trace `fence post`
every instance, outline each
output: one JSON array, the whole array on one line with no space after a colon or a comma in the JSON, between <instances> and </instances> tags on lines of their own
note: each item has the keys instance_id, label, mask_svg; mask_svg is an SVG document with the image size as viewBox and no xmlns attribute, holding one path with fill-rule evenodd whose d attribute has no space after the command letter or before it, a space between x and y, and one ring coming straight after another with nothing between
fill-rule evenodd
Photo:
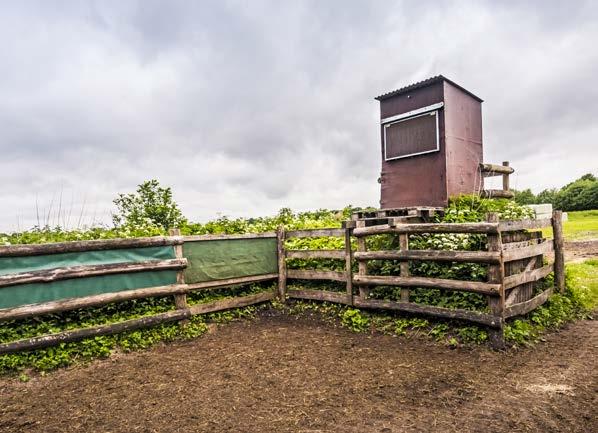
<instances>
[{"instance_id":1,"label":"fence post","mask_svg":"<svg viewBox=\"0 0 598 433\"><path fill-rule=\"evenodd\" d=\"M278 268L278 297L280 302L284 303L286 302L287 276L286 255L284 243L285 241L285 231L284 226L280 225L277 230L277 246Z\"/></svg>"},{"instance_id":2,"label":"fence post","mask_svg":"<svg viewBox=\"0 0 598 433\"><path fill-rule=\"evenodd\" d=\"M409 247L408 246L409 242L408 241L408 233L400 233L399 236L399 246L401 251L407 251ZM405 260L400 263L400 277L409 277L410 274L409 269L409 261ZM409 302L410 292L409 288L400 288L400 298L401 302Z\"/></svg>"},{"instance_id":3,"label":"fence post","mask_svg":"<svg viewBox=\"0 0 598 433\"><path fill-rule=\"evenodd\" d=\"M178 310L188 309L187 298L185 293L180 294L174 294L175 308ZM183 259L183 244L178 244L174 246L175 257L178 259ZM182 269L177 272L177 284L185 284L184 275L184 269ZM180 236L180 229L174 228L175 229L170 229L169 234L172 236ZM179 323L184 325L189 323L189 321L185 319L180 321Z\"/></svg>"},{"instance_id":4,"label":"fence post","mask_svg":"<svg viewBox=\"0 0 598 433\"><path fill-rule=\"evenodd\" d=\"M554 210L552 216L553 239L554 245L554 275L555 287L558 292L564 292L565 286L565 277L564 254L564 241L562 223L562 211L558 210Z\"/></svg>"},{"instance_id":5,"label":"fence post","mask_svg":"<svg viewBox=\"0 0 598 433\"><path fill-rule=\"evenodd\" d=\"M503 190L505 191L509 191L510 189L510 183L509 174L503 174L502 176ZM509 167L509 161L503 161L502 164L505 167Z\"/></svg>"},{"instance_id":6,"label":"fence post","mask_svg":"<svg viewBox=\"0 0 598 433\"><path fill-rule=\"evenodd\" d=\"M366 237L362 236L357 238L357 251L362 252L367 251L366 242ZM358 263L358 275L362 276L367 274L367 261L360 260ZM362 299L366 299L369 295L370 289L366 286L359 286L359 297ZM356 223L356 227L359 228L365 227L365 221L359 219Z\"/></svg>"},{"instance_id":7,"label":"fence post","mask_svg":"<svg viewBox=\"0 0 598 433\"><path fill-rule=\"evenodd\" d=\"M504 277L504 262L502 256L502 247L501 232L487 235L487 247L489 252L501 252L500 264L492 264L488 266L488 282L500 284L499 297L489 296L488 303L493 315L498 318L500 324L499 328L490 330L489 335L492 346L497 349L504 348L504 322L505 300ZM499 217L497 213L489 213L487 216L487 222L492 223L499 223Z\"/></svg>"},{"instance_id":8,"label":"fence post","mask_svg":"<svg viewBox=\"0 0 598 433\"><path fill-rule=\"evenodd\" d=\"M349 305L353 306L353 296L352 273L352 259L353 257L351 243L351 237L353 229L354 223L353 221L348 221L344 224L345 234L345 261L346 283L347 301Z\"/></svg>"}]
</instances>

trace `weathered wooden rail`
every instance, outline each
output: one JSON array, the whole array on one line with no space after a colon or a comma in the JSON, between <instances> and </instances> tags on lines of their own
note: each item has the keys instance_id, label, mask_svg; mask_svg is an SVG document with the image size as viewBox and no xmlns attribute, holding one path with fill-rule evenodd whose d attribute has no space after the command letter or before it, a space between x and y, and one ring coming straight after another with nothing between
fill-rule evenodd
<instances>
[{"instance_id":1,"label":"weathered wooden rail","mask_svg":"<svg viewBox=\"0 0 598 433\"><path fill-rule=\"evenodd\" d=\"M15 260L40 256L56 257L59 263L71 254L84 254L90 251L114 251L136 249L136 258L143 249L168 248L168 258L67 266L58 266L13 273L0 273L0 302L8 289L17 294L19 290L36 290L43 295L57 284L79 280L100 286L105 283L92 278L153 273L176 272L171 284L154 284L149 287L103 287L104 292L60 297L42 302L25 302L0 309L0 321L14 320L142 298L173 296L174 310L168 312L117 323L61 332L33 338L0 344L0 354L46 347L63 342L69 342L100 335L107 335L173 321L186 322L191 316L261 303L277 298L283 302L288 298L326 301L363 308L381 309L469 321L491 327L493 343L500 347L505 319L528 313L545 302L554 291L564 291L564 261L561 213L556 210L550 220L498 221L497 215L490 215L485 223L405 223L404 217L387 217L386 224L368 227L365 220L347 221L343 228L286 231L282 227L276 232L242 235L181 236L177 230L167 237L72 242L52 244L7 246L0 247L0 272L5 259L14 265ZM418 304L410 301L410 290L416 288L433 288L482 294L488 299L488 311L482 312ZM488 281L470 281L410 275L409 264L415 261L482 263L488 266ZM487 237L487 251L418 250L409 248L409 237L424 233L459 233L483 235ZM209 290L266 281L278 281L274 289L255 294L188 306L187 294L199 290ZM294 250L285 248L285 242L292 238L341 237L345 248L336 250ZM286 259L330 259L342 262L342 270L290 269ZM289 280L312 280L333 281L344 285L343 291L299 289L288 285ZM398 250L367 251L367 237L384 234L397 236ZM369 275L367 263L376 260L399 261L399 275ZM373 286L394 286L400 288L400 300L373 299L370 295ZM244 266L254 260L260 272L249 272L246 267L232 274L226 272L240 263ZM538 293L537 283L554 272L554 285ZM529 231L552 225L554 240L541 238L541 232ZM243 251L227 250L230 245L243 245L254 249L244 255ZM554 251L554 263L544 264L544 254ZM203 271L208 261L217 272L215 276Z\"/></svg>"},{"instance_id":2,"label":"weathered wooden rail","mask_svg":"<svg viewBox=\"0 0 598 433\"><path fill-rule=\"evenodd\" d=\"M489 164L481 163L479 168L482 177L489 177L502 176L502 189L486 189L482 191L480 195L485 198L513 198L514 194L510 189L510 182L509 177L515 170L510 166L508 161L504 161L501 165Z\"/></svg>"}]
</instances>

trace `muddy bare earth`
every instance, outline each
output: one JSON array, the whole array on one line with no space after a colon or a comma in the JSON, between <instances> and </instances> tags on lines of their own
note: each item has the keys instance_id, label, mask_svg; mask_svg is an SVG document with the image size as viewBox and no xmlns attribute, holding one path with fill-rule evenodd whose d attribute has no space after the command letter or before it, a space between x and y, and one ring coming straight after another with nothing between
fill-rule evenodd
<instances>
[{"instance_id":1,"label":"muddy bare earth","mask_svg":"<svg viewBox=\"0 0 598 433\"><path fill-rule=\"evenodd\" d=\"M565 242L565 253L566 261L577 262L583 261L587 259L594 258L598 258L598 239L594 239L590 240L574 241L569 241Z\"/></svg>"},{"instance_id":2,"label":"muddy bare earth","mask_svg":"<svg viewBox=\"0 0 598 433\"><path fill-rule=\"evenodd\" d=\"M580 321L559 332L547 336L547 340L533 348L496 352L484 347L451 349L426 338L355 334L315 320L273 314L264 316L252 322L240 322L219 327L199 339L160 346L148 351L126 354L33 378L25 384L14 378L0 379L0 432L165 432L550 432L598 432L597 412L598 378L598 322Z\"/></svg>"}]
</instances>

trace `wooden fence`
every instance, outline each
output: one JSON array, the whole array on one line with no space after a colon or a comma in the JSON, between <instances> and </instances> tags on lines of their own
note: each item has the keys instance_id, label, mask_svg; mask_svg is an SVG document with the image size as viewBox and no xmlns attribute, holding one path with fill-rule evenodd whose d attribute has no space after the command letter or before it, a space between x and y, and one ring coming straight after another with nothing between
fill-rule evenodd
<instances>
[{"instance_id":1,"label":"wooden fence","mask_svg":"<svg viewBox=\"0 0 598 433\"><path fill-rule=\"evenodd\" d=\"M2 288L37 283L44 285L66 280L143 272L176 271L176 281L167 285L129 289L29 304L0 309L0 322L148 297L173 296L175 310L112 324L67 331L1 344L0 354L41 348L95 336L114 334L167 322L184 321L193 316L270 301L277 297L283 302L288 298L326 301L363 308L382 309L429 315L442 318L465 320L490 327L494 345L501 346L503 326L507 318L527 313L545 302L554 290L564 291L564 266L563 241L560 211L555 211L551 220L500 221L492 214L485 223L403 223L404 219L388 220L388 224L367 227L364 221L347 221L344 228L285 231L282 227L277 232L243 235L179 236L177 231L166 237L71 242L37 245L0 246L0 258L19 257L164 246L174 248L173 258L162 260L147 260L130 263L116 263L61 267L0 275L0 297ZM252 240L272 239L273 267L255 275L239 275L202 281L191 278L188 267L199 259L186 249L186 244L219 241ZM490 312L482 312L418 304L410 301L410 289L420 287L477 293L487 297ZM483 263L488 266L488 281L466 281L410 275L408 264L414 261ZM487 251L454 251L409 249L409 235L424 233L460 233L486 235ZM188 306L186 294L198 290L208 290L252 283L275 280L279 282L276 289L249 295ZM285 242L292 238L342 237L345 248L337 250L293 250L285 248ZM335 259L344 262L344 271L297 270L287 267L287 259ZM332 280L344 284L344 291L294 289L287 287L287 280ZM400 274L395 276L368 275L367 263L373 260L399 260ZM381 234L392 234L398 237L398 249L368 252L366 238ZM400 288L400 301L373 299L369 296L371 288L377 286L394 286ZM536 282L554 271L554 285L536 294ZM555 239L543 239L540 232L526 231L552 226ZM554 251L554 263L543 264L544 255ZM357 263L357 273L353 272L353 263Z\"/></svg>"},{"instance_id":2,"label":"wooden fence","mask_svg":"<svg viewBox=\"0 0 598 433\"><path fill-rule=\"evenodd\" d=\"M538 281L554 271L554 283L557 291L564 291L564 263L563 240L560 211L555 211L551 219L541 220L507 221L499 222L497 214L490 214L486 223L403 223L400 217L395 224L390 218L388 224L366 227L366 221L349 221L343 229L287 231L286 238L303 237L344 236L345 250L285 250L284 245L285 237L279 234L279 257L294 258L332 258L346 261L344 272L305 270L290 270L280 261L279 297L311 299L345 304L361 308L383 309L428 315L441 318L465 320L490 327L492 343L496 346L503 345L503 326L507 318L525 314L543 304L554 291L554 287L546 288L539 293L535 294ZM481 294L487 298L489 312L482 312L410 303L410 288L437 288L449 291L460 291ZM425 233L457 233L486 235L487 241L487 251L409 250L409 235ZM481 263L488 266L488 281L468 281L451 279L423 277L410 275L409 264L414 261ZM287 290L288 278L327 280L345 282L346 293L320 290ZM398 237L398 249L379 251L366 251L366 237L390 233ZM391 260L400 262L400 271L398 276L368 275L367 262L374 260ZM376 286L394 286L400 288L400 301L395 301L369 298L370 289ZM541 232L526 231L550 226L553 228L554 239L541 238ZM544 256L554 251L554 263L544 265ZM352 262L357 260L358 268L356 275L352 270ZM356 240L356 252L351 246L352 237Z\"/></svg>"},{"instance_id":3,"label":"wooden fence","mask_svg":"<svg viewBox=\"0 0 598 433\"><path fill-rule=\"evenodd\" d=\"M0 309L0 321L13 320L124 301L152 297L173 296L175 310L115 323L67 331L0 344L0 354L43 348L66 342L71 342L91 337L114 334L169 322L184 321L197 314L204 314L266 302L276 297L276 292L270 291L187 306L186 295L192 291L216 289L245 284L278 280L278 272L198 282L185 283L184 272L191 260L182 256L184 243L262 239L272 238L275 242L277 236L275 232L245 235L178 236L178 232L172 232L173 236L162 237L85 241L35 245L0 246L0 257L25 257L45 255L76 253L162 246L170 246L174 248L175 259L101 265L90 265L56 268L0 276L0 297L2 287L21 285L34 282L49 283L61 280L170 269L177 271L176 282L168 285L116 291L79 297L74 297L35 304Z\"/></svg>"}]
</instances>

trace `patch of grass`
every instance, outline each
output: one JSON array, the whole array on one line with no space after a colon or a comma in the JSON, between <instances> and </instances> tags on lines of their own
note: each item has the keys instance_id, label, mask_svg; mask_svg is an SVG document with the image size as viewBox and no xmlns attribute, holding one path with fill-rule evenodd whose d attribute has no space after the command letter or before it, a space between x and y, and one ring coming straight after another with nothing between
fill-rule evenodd
<instances>
[{"instance_id":1,"label":"patch of grass","mask_svg":"<svg viewBox=\"0 0 598 433\"><path fill-rule=\"evenodd\" d=\"M598 259L594 259L579 263L566 264L566 284L567 288L564 294L554 294L549 301L526 316L508 323L505 327L505 338L508 342L525 345L538 341L546 330L558 328L566 323L586 316L598 306Z\"/></svg>"},{"instance_id":2,"label":"patch of grass","mask_svg":"<svg viewBox=\"0 0 598 433\"><path fill-rule=\"evenodd\" d=\"M566 240L577 240L598 239L598 210L590 210L586 211L578 211L568 212L568 221L563 222L563 232ZM550 228L542 230L544 237L552 237L552 229Z\"/></svg>"},{"instance_id":3,"label":"patch of grass","mask_svg":"<svg viewBox=\"0 0 598 433\"><path fill-rule=\"evenodd\" d=\"M571 263L566 266L566 272L567 284L575 299L587 310L592 311L598 307L598 259L591 259L581 263Z\"/></svg>"}]
</instances>

